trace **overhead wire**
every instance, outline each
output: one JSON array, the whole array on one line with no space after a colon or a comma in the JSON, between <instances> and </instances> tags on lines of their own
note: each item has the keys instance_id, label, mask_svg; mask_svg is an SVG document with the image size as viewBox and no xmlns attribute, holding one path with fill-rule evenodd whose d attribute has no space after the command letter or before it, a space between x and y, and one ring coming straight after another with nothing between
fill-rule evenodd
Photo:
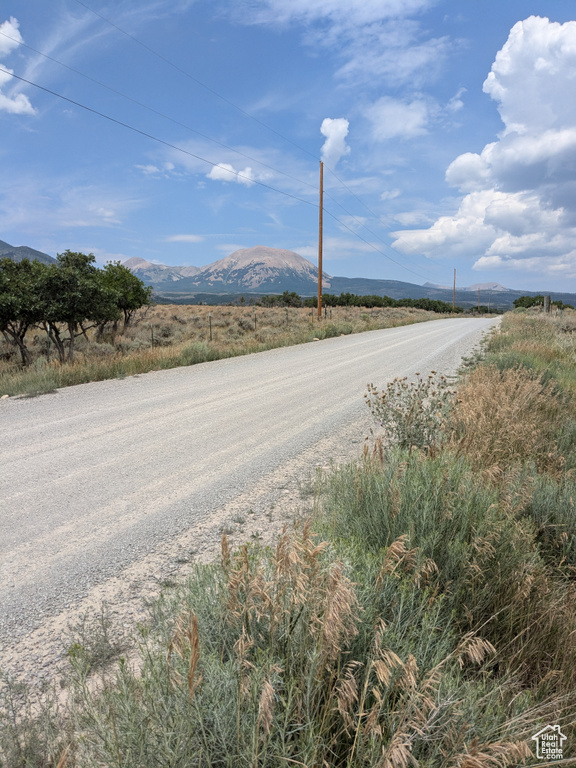
<instances>
[{"instance_id":1,"label":"overhead wire","mask_svg":"<svg viewBox=\"0 0 576 768\"><path fill-rule=\"evenodd\" d=\"M231 171L220 164L209 160L153 135L136 127L88 106L32 81L16 74L6 69L0 65L0 71L50 94L89 112L97 115L111 122L133 131L143 136L210 165L214 167L218 167L236 177L258 185L275 192L298 201L317 208L319 205L274 187L258 180L235 171Z\"/></svg>"},{"instance_id":2,"label":"overhead wire","mask_svg":"<svg viewBox=\"0 0 576 768\"><path fill-rule=\"evenodd\" d=\"M57 59L36 49L29 45L5 33L0 30L1 35L21 45L39 55L117 95L199 136L246 159L256 163L265 168L308 187L316 189L314 185L267 164L262 161L205 134L128 95Z\"/></svg>"},{"instance_id":3,"label":"overhead wire","mask_svg":"<svg viewBox=\"0 0 576 768\"><path fill-rule=\"evenodd\" d=\"M346 189L348 193L358 201L374 218L378 219L379 217L370 209L366 203L353 192L344 181L338 177L334 170L326 166L327 169L342 186ZM392 247L382 241L380 237L371 231L368 227L353 216L353 214L348 214L357 221L357 223L361 224L375 237L387 247L394 251ZM439 266L444 266L434 260L430 260ZM332 196L328 195L332 199L336 202Z\"/></svg>"},{"instance_id":4,"label":"overhead wire","mask_svg":"<svg viewBox=\"0 0 576 768\"><path fill-rule=\"evenodd\" d=\"M371 234L386 248L395 253L396 253L395 249L384 241L380 236L375 233L363 222L351 213L338 201L331 195L325 191L324 195L329 198L337 205L351 218ZM340 224L357 237L367 243L372 247L375 247L371 243L363 238L354 230L324 208L325 213L326 212ZM417 273L398 262L376 247L375 249L387 258L413 274L417 274ZM429 276L418 275L427 280L432 279L432 276L428 275Z\"/></svg>"},{"instance_id":5,"label":"overhead wire","mask_svg":"<svg viewBox=\"0 0 576 768\"><path fill-rule=\"evenodd\" d=\"M81 103L55 91L16 74L6 69L0 65L0 70L8 75L76 106L88 112L96 115L170 148L215 167L220 167L236 177L241 178L299 202L318 208L318 204L309 201L234 171L230 171L216 163L175 145L127 123ZM392 258L383 251L375 246L352 229L323 206L324 212L328 214L331 218L370 247L401 268L419 277L427 278Z\"/></svg>"},{"instance_id":6,"label":"overhead wire","mask_svg":"<svg viewBox=\"0 0 576 768\"><path fill-rule=\"evenodd\" d=\"M302 147L252 114L248 112L217 91L182 68L132 34L128 32L105 16L92 8L83 0L75 0L75 2L85 8L158 58L238 111L246 117L253 120L263 127L275 134L309 156L317 160L317 156ZM379 219L368 207L336 174L332 169L326 166L328 170L345 189L369 211L374 218ZM364 224L356 219L362 226L382 243L387 248L394 250ZM332 196L328 195L336 204L340 205ZM347 215L354 216L346 211ZM307 182L301 182L310 186Z\"/></svg>"},{"instance_id":7,"label":"overhead wire","mask_svg":"<svg viewBox=\"0 0 576 768\"><path fill-rule=\"evenodd\" d=\"M219 167L235 177L260 186L301 202L318 207L312 202L286 192L207 159L90 107L13 73L1 67L5 73L77 106L162 144L215 167ZM146 50L247 117L278 136L309 156L317 160L316 156L239 106L191 74L91 7L82 0L74 0L80 5ZM38 54L151 112L184 128L219 146L301 184L312 188L316 188L311 184L288 174L219 141L137 100L18 40L0 32L3 36L13 39ZM336 222L393 263L419 277L427 278L394 259L371 243L329 211L324 209ZM393 248L386 243L363 222L353 215L331 194L325 194L349 216L387 248L395 252ZM379 218L338 176L330 166L325 167L334 177L375 219Z\"/></svg>"},{"instance_id":8,"label":"overhead wire","mask_svg":"<svg viewBox=\"0 0 576 768\"><path fill-rule=\"evenodd\" d=\"M402 264L391 257L372 243L364 238L357 232L356 232L351 228L335 216L328 210L324 208L324 212L326 213L339 224L357 237L374 250L382 255L387 259L403 269L419 277L427 280L430 278L417 272Z\"/></svg>"},{"instance_id":9,"label":"overhead wire","mask_svg":"<svg viewBox=\"0 0 576 768\"><path fill-rule=\"evenodd\" d=\"M197 78L162 54L142 41L134 35L128 32L102 14L92 8L83 0L75 0L75 2L83 7L120 32L124 35L183 75L247 117L294 146L301 151L317 160L317 156L310 152L276 130L226 97L221 94L213 88Z\"/></svg>"}]
</instances>

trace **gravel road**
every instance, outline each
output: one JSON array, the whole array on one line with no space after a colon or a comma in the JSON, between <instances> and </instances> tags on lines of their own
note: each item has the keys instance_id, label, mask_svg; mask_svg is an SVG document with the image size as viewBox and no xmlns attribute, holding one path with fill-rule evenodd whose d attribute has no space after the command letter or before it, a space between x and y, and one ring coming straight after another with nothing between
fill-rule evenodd
<instances>
[{"instance_id":1,"label":"gravel road","mask_svg":"<svg viewBox=\"0 0 576 768\"><path fill-rule=\"evenodd\" d=\"M166 545L187 535L189 543L218 510L237 499L248 498L262 485L270 495L278 494L279 480L323 444L322 455L326 461L326 445L344 429L362 439L370 419L362 399L368 382L381 386L395 376L435 370L450 374L496 320L458 318L348 336L232 359L74 387L32 399L12 398L0 401L0 649L8 650L47 620L86 597L97 586L116 578Z\"/></svg>"}]
</instances>

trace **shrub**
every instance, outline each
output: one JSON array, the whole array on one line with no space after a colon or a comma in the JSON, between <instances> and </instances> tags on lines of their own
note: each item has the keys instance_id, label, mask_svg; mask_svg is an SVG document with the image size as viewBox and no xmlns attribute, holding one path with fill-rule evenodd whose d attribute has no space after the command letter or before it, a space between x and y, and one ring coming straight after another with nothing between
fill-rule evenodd
<instances>
[{"instance_id":1,"label":"shrub","mask_svg":"<svg viewBox=\"0 0 576 768\"><path fill-rule=\"evenodd\" d=\"M425 378L418 373L415 381L409 381L407 377L397 378L388 383L385 390L380 391L372 384L368 384L368 392L365 396L366 402L377 423L383 428L385 437L394 445L404 448L413 448L428 449L440 441L445 421L450 408L451 397L454 393L446 377L433 371Z\"/></svg>"},{"instance_id":2,"label":"shrub","mask_svg":"<svg viewBox=\"0 0 576 768\"><path fill-rule=\"evenodd\" d=\"M308 525L293 535L283 534L273 552L245 546L231 554L224 538L221 565L197 568L186 586L153 608L154 633L145 632L143 673L136 675L127 664L121 664L115 686L106 686L99 698L91 698L79 724L86 735L84 765L141 766L259 765L279 768L288 764L357 768L368 766L463 764L476 748L469 744L470 714L461 708L462 697L475 698L474 729L486 753L504 755L517 763L530 754L519 738L526 726L507 719L527 708L518 703L508 712L499 700L506 686L498 685L498 693L484 690L481 676L474 671L493 656L492 644L470 633L455 639L440 628L437 608L426 609L431 596L421 589L423 599L412 599L414 623L441 637L433 653L426 641L411 649L404 636L411 631L405 624L409 609L394 608L398 621L389 627L380 619L366 623L360 615L359 592L348 578L346 564L328 553L328 544L314 537ZM387 591L397 599L403 590Z\"/></svg>"}]
</instances>

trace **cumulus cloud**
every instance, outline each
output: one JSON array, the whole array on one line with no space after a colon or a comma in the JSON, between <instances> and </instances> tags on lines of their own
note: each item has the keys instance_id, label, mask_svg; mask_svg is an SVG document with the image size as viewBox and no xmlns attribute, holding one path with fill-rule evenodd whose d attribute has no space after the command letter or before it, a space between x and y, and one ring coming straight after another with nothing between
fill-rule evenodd
<instances>
[{"instance_id":1,"label":"cumulus cloud","mask_svg":"<svg viewBox=\"0 0 576 768\"><path fill-rule=\"evenodd\" d=\"M552 273L573 273L576 269L576 134L576 101L570 97L576 84L576 22L554 23L545 18L531 17L514 25L504 46L498 53L483 88L496 103L505 127L498 140L490 143L479 153L465 153L456 158L447 169L446 180L465 194L455 215L439 217L429 229L396 232L396 247L406 252L438 256L466 255L474 259L474 267L480 270L506 267L516 269L525 263L532 269L547 263Z\"/></svg>"},{"instance_id":2,"label":"cumulus cloud","mask_svg":"<svg viewBox=\"0 0 576 768\"><path fill-rule=\"evenodd\" d=\"M13 70L8 68L2 61L1 65L5 71L0 71L0 111L5 111L14 114L35 114L35 109L31 104L27 96L21 93L6 93L6 88L14 82L11 76ZM0 57L4 58L17 49L23 40L19 30L19 23L16 18L12 17L0 24Z\"/></svg>"},{"instance_id":3,"label":"cumulus cloud","mask_svg":"<svg viewBox=\"0 0 576 768\"><path fill-rule=\"evenodd\" d=\"M236 170L231 164L225 163L220 163L212 167L206 178L228 182L236 182L248 186L252 186L254 182L254 174L252 169L248 167L240 171Z\"/></svg>"},{"instance_id":4,"label":"cumulus cloud","mask_svg":"<svg viewBox=\"0 0 576 768\"><path fill-rule=\"evenodd\" d=\"M321 125L320 131L326 139L321 149L322 159L328 167L334 169L341 158L350 153L350 147L346 144L346 140L349 130L349 121L344 118L325 118Z\"/></svg>"},{"instance_id":5,"label":"cumulus cloud","mask_svg":"<svg viewBox=\"0 0 576 768\"><path fill-rule=\"evenodd\" d=\"M385 96L367 108L365 113L372 125L372 132L374 140L381 141L397 137L406 138L411 138L427 133L427 125L430 115L429 106L425 100L416 98L410 101L406 101Z\"/></svg>"},{"instance_id":6,"label":"cumulus cloud","mask_svg":"<svg viewBox=\"0 0 576 768\"><path fill-rule=\"evenodd\" d=\"M19 30L19 22L13 16L10 19L0 24L0 31L3 35L0 35L0 56L4 57L9 54L19 46L24 41Z\"/></svg>"}]
</instances>

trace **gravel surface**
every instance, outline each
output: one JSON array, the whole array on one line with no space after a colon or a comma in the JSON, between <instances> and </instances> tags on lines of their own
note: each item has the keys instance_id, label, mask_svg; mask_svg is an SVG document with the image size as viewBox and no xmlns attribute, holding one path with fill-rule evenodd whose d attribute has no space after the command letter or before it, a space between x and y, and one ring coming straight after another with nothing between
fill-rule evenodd
<instances>
[{"instance_id":1,"label":"gravel surface","mask_svg":"<svg viewBox=\"0 0 576 768\"><path fill-rule=\"evenodd\" d=\"M380 387L394 377L436 370L450 375L496 320L458 318L348 336L236 358L126 378L77 386L35 398L0 399L0 668L21 671L32 657L42 660L48 652L58 655L53 640L70 619L106 599L123 618L134 619L135 609L126 608L195 558L207 558L224 528L232 535L265 539L288 514L271 513L283 505L295 515L306 496L301 487L317 466L357 454L371 422L362 398L368 382Z\"/></svg>"}]
</instances>

